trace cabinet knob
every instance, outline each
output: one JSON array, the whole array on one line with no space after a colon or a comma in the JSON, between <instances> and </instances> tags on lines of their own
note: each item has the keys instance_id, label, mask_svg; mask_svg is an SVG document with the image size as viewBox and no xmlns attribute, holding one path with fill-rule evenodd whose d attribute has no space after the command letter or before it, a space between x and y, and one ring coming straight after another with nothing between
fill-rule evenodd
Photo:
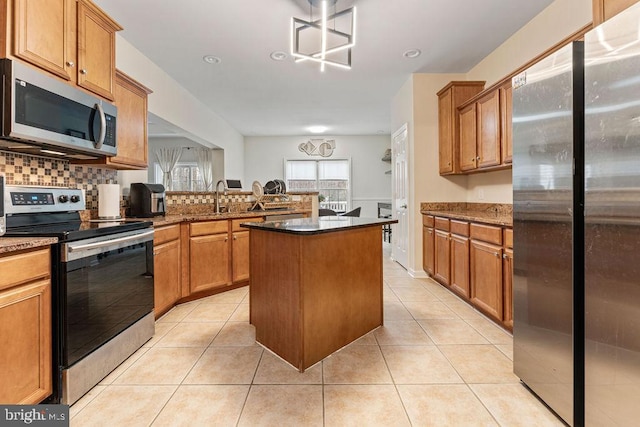
<instances>
[{"instance_id":1,"label":"cabinet knob","mask_svg":"<svg viewBox=\"0 0 640 427\"><path fill-rule=\"evenodd\" d=\"M72 61L67 61L66 64L68 67L74 67L75 65L76 64Z\"/></svg>"},{"instance_id":2,"label":"cabinet knob","mask_svg":"<svg viewBox=\"0 0 640 427\"><path fill-rule=\"evenodd\" d=\"M235 234L233 237L233 240L237 240L237 236Z\"/></svg>"},{"instance_id":3,"label":"cabinet knob","mask_svg":"<svg viewBox=\"0 0 640 427\"><path fill-rule=\"evenodd\" d=\"M480 156L478 156L477 155L476 160L480 160Z\"/></svg>"},{"instance_id":4,"label":"cabinet knob","mask_svg":"<svg viewBox=\"0 0 640 427\"><path fill-rule=\"evenodd\" d=\"M227 242L228 241L228 237L225 237L224 241Z\"/></svg>"},{"instance_id":5,"label":"cabinet knob","mask_svg":"<svg viewBox=\"0 0 640 427\"><path fill-rule=\"evenodd\" d=\"M495 255L497 258L500 258L500 254L496 252Z\"/></svg>"},{"instance_id":6,"label":"cabinet knob","mask_svg":"<svg viewBox=\"0 0 640 427\"><path fill-rule=\"evenodd\" d=\"M81 68L80 73L84 75L87 74L87 70L86 69L82 69Z\"/></svg>"}]
</instances>

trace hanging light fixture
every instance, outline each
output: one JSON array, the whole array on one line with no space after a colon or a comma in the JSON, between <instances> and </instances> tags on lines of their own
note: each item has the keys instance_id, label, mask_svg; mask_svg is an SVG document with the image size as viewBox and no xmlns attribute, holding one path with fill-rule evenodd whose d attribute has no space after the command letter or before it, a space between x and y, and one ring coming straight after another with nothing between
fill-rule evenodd
<instances>
[{"instance_id":1,"label":"hanging light fixture","mask_svg":"<svg viewBox=\"0 0 640 427\"><path fill-rule=\"evenodd\" d=\"M312 61L320 64L320 70L324 71L326 65L347 69L351 69L351 49L355 44L356 36L356 10L355 6L336 13L335 6L337 0L308 0L310 4L310 17L308 21L293 17L292 22L291 45L291 54L297 62ZM313 20L312 7L320 7L320 19ZM329 9L332 5L334 8L333 13L329 15Z\"/></svg>"}]
</instances>

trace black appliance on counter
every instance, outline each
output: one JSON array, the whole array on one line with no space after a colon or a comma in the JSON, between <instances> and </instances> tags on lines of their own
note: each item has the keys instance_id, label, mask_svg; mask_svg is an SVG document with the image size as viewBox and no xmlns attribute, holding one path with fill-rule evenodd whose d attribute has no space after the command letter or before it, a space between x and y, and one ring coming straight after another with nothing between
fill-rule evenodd
<instances>
[{"instance_id":1,"label":"black appliance on counter","mask_svg":"<svg viewBox=\"0 0 640 427\"><path fill-rule=\"evenodd\" d=\"M79 212L85 208L82 190L50 187L31 187L7 186L3 197L7 215L7 237L57 237L58 243L52 246L52 303L53 395L47 400L53 403L72 404L88 391L154 335L153 229L150 221L125 222L107 220L81 221Z\"/></svg>"},{"instance_id":2,"label":"black appliance on counter","mask_svg":"<svg viewBox=\"0 0 640 427\"><path fill-rule=\"evenodd\" d=\"M130 215L134 217L140 217L145 218L165 215L166 210L165 203L165 189L162 184L132 183L130 187L129 200L130 198Z\"/></svg>"}]
</instances>

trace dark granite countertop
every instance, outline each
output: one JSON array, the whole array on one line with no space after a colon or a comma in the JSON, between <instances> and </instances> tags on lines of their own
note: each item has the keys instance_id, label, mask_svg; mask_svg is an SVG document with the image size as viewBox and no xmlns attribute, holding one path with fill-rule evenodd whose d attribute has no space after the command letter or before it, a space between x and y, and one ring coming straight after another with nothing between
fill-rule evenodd
<instances>
[{"instance_id":1,"label":"dark granite countertop","mask_svg":"<svg viewBox=\"0 0 640 427\"><path fill-rule=\"evenodd\" d=\"M386 219L355 217L333 216L322 216L324 217L312 218L293 219L284 221L275 221L259 223L246 223L241 225L241 227L270 231L304 235L343 231L351 229L397 223L399 221L392 219Z\"/></svg>"},{"instance_id":2,"label":"dark granite countertop","mask_svg":"<svg viewBox=\"0 0 640 427\"><path fill-rule=\"evenodd\" d=\"M0 254L12 252L44 246L51 245L57 243L58 239L54 237L0 237Z\"/></svg>"},{"instance_id":3,"label":"dark granite countertop","mask_svg":"<svg viewBox=\"0 0 640 427\"><path fill-rule=\"evenodd\" d=\"M192 214L170 215L160 216L149 218L126 218L127 221L139 221L144 220L153 222L154 227L160 227L185 222L236 219L262 217L276 215L301 214L310 213L310 210L300 209L290 209L286 210L266 210L239 212L226 212L218 214L213 213L203 214Z\"/></svg>"}]
</instances>

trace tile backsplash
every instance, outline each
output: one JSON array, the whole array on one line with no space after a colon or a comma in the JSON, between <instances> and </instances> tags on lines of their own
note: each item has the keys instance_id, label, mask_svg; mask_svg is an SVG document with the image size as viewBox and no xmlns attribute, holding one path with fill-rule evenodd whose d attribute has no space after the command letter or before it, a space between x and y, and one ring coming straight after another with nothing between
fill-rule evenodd
<instances>
[{"instance_id":1,"label":"tile backsplash","mask_svg":"<svg viewBox=\"0 0 640 427\"><path fill-rule=\"evenodd\" d=\"M97 185L103 183L117 183L117 171L90 165L75 165L66 160L27 155L10 152L0 151L0 173L4 173L6 178L6 185L31 185L79 188L85 190L87 209L93 211L97 214L98 204L98 192Z\"/></svg>"}]
</instances>

